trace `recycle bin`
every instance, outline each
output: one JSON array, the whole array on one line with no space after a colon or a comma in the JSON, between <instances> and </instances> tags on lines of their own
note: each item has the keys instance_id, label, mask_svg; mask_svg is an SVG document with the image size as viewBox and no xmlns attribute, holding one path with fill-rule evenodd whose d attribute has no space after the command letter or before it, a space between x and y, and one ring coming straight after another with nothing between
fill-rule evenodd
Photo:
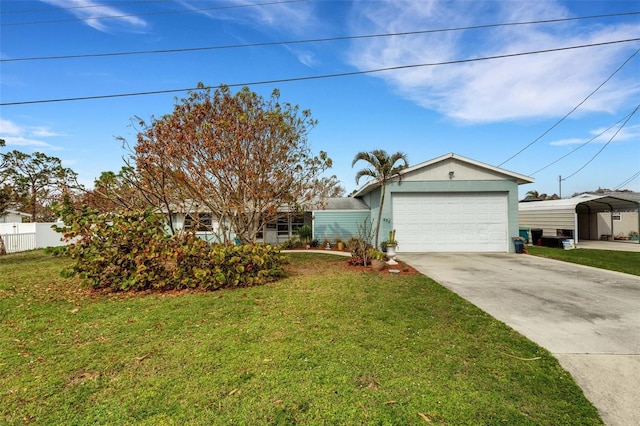
<instances>
[{"instance_id":1,"label":"recycle bin","mask_svg":"<svg viewBox=\"0 0 640 426\"><path fill-rule=\"evenodd\" d=\"M524 252L524 242L522 241L516 240L518 241L514 241L515 248L515 252L519 254L525 253Z\"/></svg>"}]
</instances>

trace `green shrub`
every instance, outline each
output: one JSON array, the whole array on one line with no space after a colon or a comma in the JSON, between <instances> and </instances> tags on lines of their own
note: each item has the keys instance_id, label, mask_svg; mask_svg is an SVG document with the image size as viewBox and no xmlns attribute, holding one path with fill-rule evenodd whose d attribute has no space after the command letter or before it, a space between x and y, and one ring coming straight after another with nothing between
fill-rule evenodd
<instances>
[{"instance_id":1,"label":"green shrub","mask_svg":"<svg viewBox=\"0 0 640 426\"><path fill-rule=\"evenodd\" d=\"M298 236L300 240L303 244L309 244L312 239L313 230L312 230L311 226L307 225L303 225L297 229Z\"/></svg>"},{"instance_id":2,"label":"green shrub","mask_svg":"<svg viewBox=\"0 0 640 426\"><path fill-rule=\"evenodd\" d=\"M60 210L66 226L57 229L71 242L66 252L76 261L70 270L63 271L64 276L79 274L91 287L116 291L162 290L188 288L202 288L212 290L221 288L260 285L277 279L283 275L284 258L280 254L279 250L270 246L246 245L231 246L211 245L191 234L169 236L166 231L164 217L149 211L132 211L119 214L100 214L85 207L77 209L66 202Z\"/></svg>"},{"instance_id":3,"label":"green shrub","mask_svg":"<svg viewBox=\"0 0 640 426\"><path fill-rule=\"evenodd\" d=\"M286 262L285 257L281 255L278 248L268 245L247 244L230 246L220 245L209 246L195 241L191 243L182 245L182 250L178 250L174 275L175 287L180 288L196 287L211 290L233 287L245 287L259 285L274 281L283 276L284 272L283 266Z\"/></svg>"},{"instance_id":4,"label":"green shrub","mask_svg":"<svg viewBox=\"0 0 640 426\"><path fill-rule=\"evenodd\" d=\"M67 251L67 246L52 246L44 248L44 252L54 257L65 256L68 254Z\"/></svg>"}]
</instances>

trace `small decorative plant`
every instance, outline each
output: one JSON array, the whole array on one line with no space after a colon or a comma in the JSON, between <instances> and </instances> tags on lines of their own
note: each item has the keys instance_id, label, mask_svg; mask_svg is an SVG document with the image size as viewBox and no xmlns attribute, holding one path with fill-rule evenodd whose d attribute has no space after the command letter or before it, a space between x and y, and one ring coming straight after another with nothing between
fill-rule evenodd
<instances>
[{"instance_id":1,"label":"small decorative plant","mask_svg":"<svg viewBox=\"0 0 640 426\"><path fill-rule=\"evenodd\" d=\"M373 260L384 260L384 259L386 255L381 251L375 249L371 249L369 253L369 257Z\"/></svg>"},{"instance_id":2,"label":"small decorative plant","mask_svg":"<svg viewBox=\"0 0 640 426\"><path fill-rule=\"evenodd\" d=\"M326 249L331 249L331 245L329 240L328 237L325 237L323 240L322 246Z\"/></svg>"},{"instance_id":3,"label":"small decorative plant","mask_svg":"<svg viewBox=\"0 0 640 426\"><path fill-rule=\"evenodd\" d=\"M387 242L387 246L397 246L398 244L398 242L395 237L396 235L396 231L394 228L393 230L389 232L389 238Z\"/></svg>"},{"instance_id":4,"label":"small decorative plant","mask_svg":"<svg viewBox=\"0 0 640 426\"><path fill-rule=\"evenodd\" d=\"M628 233L629 239L638 239L639 235L640 234L636 231L631 231Z\"/></svg>"},{"instance_id":5,"label":"small decorative plant","mask_svg":"<svg viewBox=\"0 0 640 426\"><path fill-rule=\"evenodd\" d=\"M371 266L374 271L380 271L384 269L385 264L384 260L385 258L385 254L377 249L371 248L368 253L371 260Z\"/></svg>"}]
</instances>

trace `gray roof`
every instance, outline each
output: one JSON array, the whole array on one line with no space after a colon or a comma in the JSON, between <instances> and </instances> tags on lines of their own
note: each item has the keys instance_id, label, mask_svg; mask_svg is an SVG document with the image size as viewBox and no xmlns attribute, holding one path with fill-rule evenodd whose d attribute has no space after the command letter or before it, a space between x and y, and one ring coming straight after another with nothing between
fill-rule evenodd
<instances>
[{"instance_id":1,"label":"gray roof","mask_svg":"<svg viewBox=\"0 0 640 426\"><path fill-rule=\"evenodd\" d=\"M313 210L369 210L369 206L363 201L361 199L349 197L340 197L338 198L329 198L325 199L323 205L316 208Z\"/></svg>"},{"instance_id":2,"label":"gray roof","mask_svg":"<svg viewBox=\"0 0 640 426\"><path fill-rule=\"evenodd\" d=\"M474 160L462 156L454 153L451 153L411 166L400 171L396 176L403 175L419 169L426 168L438 163L449 159L453 159L498 173L515 179L519 186L521 184L533 183L534 179L530 177ZM354 195L356 197L360 197L380 187L380 182L374 180L369 182L359 189Z\"/></svg>"},{"instance_id":3,"label":"gray roof","mask_svg":"<svg viewBox=\"0 0 640 426\"><path fill-rule=\"evenodd\" d=\"M554 210L555 211L577 211L578 208L585 208L592 212L632 210L638 210L640 204L636 201L603 195L587 194L581 194L581 195L567 199L547 200L543 201L519 202L519 211L538 211L542 212Z\"/></svg>"},{"instance_id":4,"label":"gray roof","mask_svg":"<svg viewBox=\"0 0 640 426\"><path fill-rule=\"evenodd\" d=\"M621 192L613 191L615 192L609 192L604 195L633 201L640 203L640 192L631 192L627 191Z\"/></svg>"}]
</instances>

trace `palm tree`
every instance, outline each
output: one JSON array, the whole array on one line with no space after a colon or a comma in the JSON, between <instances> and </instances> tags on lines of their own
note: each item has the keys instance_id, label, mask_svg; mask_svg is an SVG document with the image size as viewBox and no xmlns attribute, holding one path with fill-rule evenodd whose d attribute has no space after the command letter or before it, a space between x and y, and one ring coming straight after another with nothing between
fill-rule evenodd
<instances>
[{"instance_id":1,"label":"palm tree","mask_svg":"<svg viewBox=\"0 0 640 426\"><path fill-rule=\"evenodd\" d=\"M372 178L381 185L381 196L375 235L375 247L378 247L378 239L381 221L382 209L385 197L387 181L408 166L407 154L399 152L390 155L384 150L378 149L368 152L358 152L355 156L352 162L352 167L360 160L367 162L371 166L357 172L355 179L357 185L361 177L367 176ZM395 164L402 161L402 164L398 165Z\"/></svg>"}]
</instances>

